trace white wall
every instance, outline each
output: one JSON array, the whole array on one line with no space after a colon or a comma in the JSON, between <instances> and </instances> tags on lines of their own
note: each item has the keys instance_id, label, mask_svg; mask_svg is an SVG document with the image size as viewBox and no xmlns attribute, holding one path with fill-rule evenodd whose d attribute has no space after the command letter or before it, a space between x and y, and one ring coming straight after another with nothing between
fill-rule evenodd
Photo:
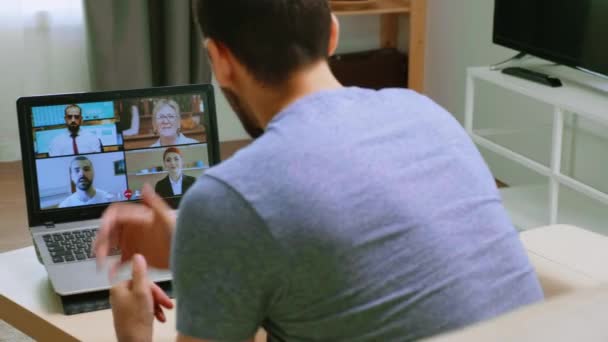
<instances>
[{"instance_id":1,"label":"white wall","mask_svg":"<svg viewBox=\"0 0 608 342\"><path fill-rule=\"evenodd\" d=\"M492 43L494 0L428 0L427 19L427 51L425 80L426 84L426 93L437 102L453 114L462 123L464 119L464 115L466 68L470 66L490 65L510 57L517 52L497 46Z\"/></svg>"},{"instance_id":2,"label":"white wall","mask_svg":"<svg viewBox=\"0 0 608 342\"><path fill-rule=\"evenodd\" d=\"M0 57L0 73L3 77L0 81L0 141L0 160L15 160L20 159L19 139L15 101L22 96L69 92L79 92L91 90L86 52L83 9L81 1L69 0L21 0L19 1L4 1L0 13L0 40L3 46L3 53Z\"/></svg>"},{"instance_id":3,"label":"white wall","mask_svg":"<svg viewBox=\"0 0 608 342\"><path fill-rule=\"evenodd\" d=\"M1 5L4 7L0 11L0 40L3 52L0 56L0 75L2 75L2 79L0 79L0 160L13 160L18 159L18 139L17 120L15 106L15 100L22 95L23 81L20 68L23 48L24 32L20 27L21 21L21 3L14 1L7 1Z\"/></svg>"}]
</instances>

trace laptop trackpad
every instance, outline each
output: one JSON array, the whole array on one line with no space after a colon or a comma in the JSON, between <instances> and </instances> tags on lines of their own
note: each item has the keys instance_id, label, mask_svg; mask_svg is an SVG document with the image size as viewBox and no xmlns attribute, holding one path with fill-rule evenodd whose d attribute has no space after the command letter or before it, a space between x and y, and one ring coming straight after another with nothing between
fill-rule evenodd
<instances>
[{"instance_id":1,"label":"laptop trackpad","mask_svg":"<svg viewBox=\"0 0 608 342\"><path fill-rule=\"evenodd\" d=\"M103 267L98 270L95 260L69 264L55 264L48 267L49 276L53 287L56 293L60 295L68 295L91 292L109 289L113 284L123 281L131 279L131 267L130 263L120 268L113 280L109 280L109 268L119 258L115 257L110 257ZM171 274L169 270L160 270L148 267L148 277L153 281L164 281L171 280Z\"/></svg>"}]
</instances>

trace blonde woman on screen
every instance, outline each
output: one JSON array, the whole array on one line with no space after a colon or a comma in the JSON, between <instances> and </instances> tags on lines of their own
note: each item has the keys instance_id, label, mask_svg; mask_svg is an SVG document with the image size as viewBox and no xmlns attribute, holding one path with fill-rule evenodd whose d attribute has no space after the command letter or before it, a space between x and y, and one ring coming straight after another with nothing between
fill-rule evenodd
<instances>
[{"instance_id":1,"label":"blonde woman on screen","mask_svg":"<svg viewBox=\"0 0 608 342\"><path fill-rule=\"evenodd\" d=\"M154 132L159 135L159 139L149 147L155 147L177 145L198 143L199 141L187 137L181 133L181 118L179 105L173 100L163 99L156 102L153 111L153 116L152 120Z\"/></svg>"}]
</instances>

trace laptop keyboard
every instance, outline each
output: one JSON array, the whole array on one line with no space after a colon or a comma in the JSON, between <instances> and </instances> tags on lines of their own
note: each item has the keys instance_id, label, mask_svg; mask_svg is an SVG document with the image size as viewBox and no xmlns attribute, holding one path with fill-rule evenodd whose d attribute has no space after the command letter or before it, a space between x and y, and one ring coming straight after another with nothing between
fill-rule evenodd
<instances>
[{"instance_id":1,"label":"laptop keyboard","mask_svg":"<svg viewBox=\"0 0 608 342\"><path fill-rule=\"evenodd\" d=\"M80 261L95 258L95 254L91 249L94 238L98 229L86 229L82 230L48 234L43 235L43 239L54 263L59 263ZM120 250L114 249L108 254L113 255L120 254Z\"/></svg>"}]
</instances>

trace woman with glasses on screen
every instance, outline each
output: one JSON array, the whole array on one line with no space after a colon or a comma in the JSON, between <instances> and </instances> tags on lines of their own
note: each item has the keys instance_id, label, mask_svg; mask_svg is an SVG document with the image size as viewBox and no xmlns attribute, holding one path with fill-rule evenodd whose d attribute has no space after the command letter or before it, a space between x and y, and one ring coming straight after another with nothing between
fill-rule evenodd
<instances>
[{"instance_id":1,"label":"woman with glasses on screen","mask_svg":"<svg viewBox=\"0 0 608 342\"><path fill-rule=\"evenodd\" d=\"M175 147L171 147L166 149L163 155L163 160L164 170L168 172L168 176L164 178L156 183L155 190L160 196L165 197L177 196L184 194L191 185L195 182L196 178L194 177L183 174L183 156L181 151Z\"/></svg>"},{"instance_id":2,"label":"woman with glasses on screen","mask_svg":"<svg viewBox=\"0 0 608 342\"><path fill-rule=\"evenodd\" d=\"M179 105L173 100L163 99L156 102L153 111L153 116L152 121L154 132L159 135L159 139L152 145L149 147L155 147L177 145L198 143L199 141L187 137L181 133L181 118Z\"/></svg>"}]
</instances>

